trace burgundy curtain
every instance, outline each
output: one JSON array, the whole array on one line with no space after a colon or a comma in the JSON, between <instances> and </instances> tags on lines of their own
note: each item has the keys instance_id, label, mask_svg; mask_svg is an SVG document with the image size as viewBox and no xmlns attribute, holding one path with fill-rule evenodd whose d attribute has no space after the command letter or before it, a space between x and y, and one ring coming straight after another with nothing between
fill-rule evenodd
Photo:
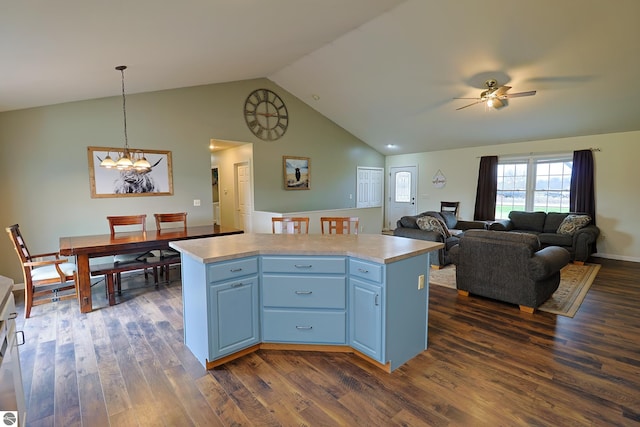
<instances>
[{"instance_id":1,"label":"burgundy curtain","mask_svg":"<svg viewBox=\"0 0 640 427\"><path fill-rule=\"evenodd\" d=\"M483 156L480 161L474 215L474 220L495 220L496 199L497 191L497 178L498 156Z\"/></svg>"},{"instance_id":2,"label":"burgundy curtain","mask_svg":"<svg viewBox=\"0 0 640 427\"><path fill-rule=\"evenodd\" d=\"M583 212L588 214L592 217L592 222L595 226L596 215L595 208L594 173L594 164L592 151L588 149L584 150L574 151L573 158L572 172L570 190L570 211L575 212Z\"/></svg>"}]
</instances>

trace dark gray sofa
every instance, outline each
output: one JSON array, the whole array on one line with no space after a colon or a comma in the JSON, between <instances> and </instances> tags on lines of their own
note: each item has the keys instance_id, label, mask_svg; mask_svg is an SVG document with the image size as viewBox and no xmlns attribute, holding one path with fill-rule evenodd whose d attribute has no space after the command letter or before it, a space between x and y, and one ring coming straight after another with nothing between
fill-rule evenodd
<instances>
[{"instance_id":1,"label":"dark gray sofa","mask_svg":"<svg viewBox=\"0 0 640 427\"><path fill-rule=\"evenodd\" d=\"M466 230L473 229L485 229L487 224L483 221L470 221L458 220L452 212L448 212L426 211L415 216L405 216L397 221L396 228L393 233L396 236L444 243L445 247L439 250L437 257L431 256L431 265L438 267L444 266L450 264L449 249L458 243L460 237ZM428 231L420 229L416 222L417 218L427 215L436 217L445 223L447 227L453 235L445 239L440 233L433 231Z\"/></svg>"},{"instance_id":2,"label":"dark gray sofa","mask_svg":"<svg viewBox=\"0 0 640 427\"><path fill-rule=\"evenodd\" d=\"M555 246L541 247L537 236L527 233L469 230L461 238L458 244L449 250L452 261L456 266L456 286L460 295L474 294L518 305L522 311L531 313L554 293L560 282L560 270L569 263L569 253L566 249Z\"/></svg>"},{"instance_id":3,"label":"dark gray sofa","mask_svg":"<svg viewBox=\"0 0 640 427\"><path fill-rule=\"evenodd\" d=\"M537 236L542 247L551 246L559 246L569 250L571 262L580 263L584 263L595 250L595 244L600 232L597 226L590 224L578 230L572 235L568 235L558 234L556 231L565 218L570 214L587 215L582 213L557 213L510 211L508 220L499 220L492 223L489 227L490 230L516 232L533 234Z\"/></svg>"}]
</instances>

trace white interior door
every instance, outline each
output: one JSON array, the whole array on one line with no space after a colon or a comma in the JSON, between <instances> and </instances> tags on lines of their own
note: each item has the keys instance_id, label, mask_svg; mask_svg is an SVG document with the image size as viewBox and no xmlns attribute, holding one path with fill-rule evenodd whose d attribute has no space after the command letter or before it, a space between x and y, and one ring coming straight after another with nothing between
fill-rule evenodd
<instances>
[{"instance_id":1,"label":"white interior door","mask_svg":"<svg viewBox=\"0 0 640 427\"><path fill-rule=\"evenodd\" d=\"M252 232L252 214L253 208L252 203L251 180L251 174L250 167L248 163L235 164L236 174L236 186L237 190L236 195L236 210L235 227L242 229L247 233Z\"/></svg>"},{"instance_id":2,"label":"white interior door","mask_svg":"<svg viewBox=\"0 0 640 427\"><path fill-rule=\"evenodd\" d=\"M390 229L395 229L397 220L404 216L417 214L416 196L417 192L417 166L408 166L406 167L391 167L389 178L389 200L387 214L388 223L387 226Z\"/></svg>"}]
</instances>

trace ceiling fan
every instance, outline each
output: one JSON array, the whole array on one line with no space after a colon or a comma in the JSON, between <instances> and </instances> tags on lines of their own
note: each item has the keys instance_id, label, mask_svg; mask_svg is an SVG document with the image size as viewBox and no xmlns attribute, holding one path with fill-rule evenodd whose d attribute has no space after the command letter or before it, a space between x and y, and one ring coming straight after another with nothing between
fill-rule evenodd
<instances>
[{"instance_id":1,"label":"ceiling fan","mask_svg":"<svg viewBox=\"0 0 640 427\"><path fill-rule=\"evenodd\" d=\"M512 88L509 86L498 86L496 79L490 79L485 81L486 90L482 91L480 97L476 98L453 98L456 99L472 99L476 101L455 110L460 110L477 104L484 103L489 107L492 107L497 109L505 106L504 100L511 98L528 96L532 96L536 94L536 90L532 91L513 93L506 93Z\"/></svg>"}]
</instances>

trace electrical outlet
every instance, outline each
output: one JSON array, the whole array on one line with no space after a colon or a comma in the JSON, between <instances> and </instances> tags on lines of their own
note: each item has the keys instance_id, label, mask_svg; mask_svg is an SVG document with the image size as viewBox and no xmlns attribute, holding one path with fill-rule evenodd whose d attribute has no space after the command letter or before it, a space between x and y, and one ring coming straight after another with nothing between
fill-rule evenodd
<instances>
[{"instance_id":1,"label":"electrical outlet","mask_svg":"<svg viewBox=\"0 0 640 427\"><path fill-rule=\"evenodd\" d=\"M193 206L197 206L196 207L201 205L201 203L200 199L194 199L193 204Z\"/></svg>"},{"instance_id":2,"label":"electrical outlet","mask_svg":"<svg viewBox=\"0 0 640 427\"><path fill-rule=\"evenodd\" d=\"M420 290L424 289L425 285L425 275L419 275L418 280L418 290Z\"/></svg>"}]
</instances>

